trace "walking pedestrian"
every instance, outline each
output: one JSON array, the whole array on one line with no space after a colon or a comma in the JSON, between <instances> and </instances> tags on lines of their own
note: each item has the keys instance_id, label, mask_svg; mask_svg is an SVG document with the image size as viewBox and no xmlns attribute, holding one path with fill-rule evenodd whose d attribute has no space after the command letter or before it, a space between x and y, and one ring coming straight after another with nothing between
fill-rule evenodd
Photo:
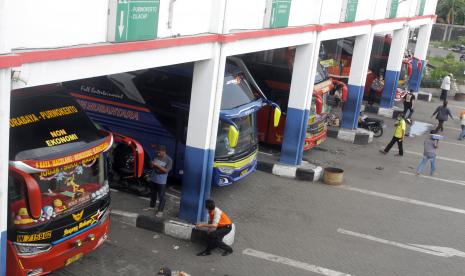
<instances>
[{"instance_id":1,"label":"walking pedestrian","mask_svg":"<svg viewBox=\"0 0 465 276\"><path fill-rule=\"evenodd\" d=\"M143 210L154 210L158 196L159 202L158 208L156 214L157 217L162 217L165 204L165 195L167 179L169 173L172 167L172 159L167 155L166 151L166 147L163 145L158 145L156 148L156 155L150 164L152 171L150 176L151 192L151 198L149 207Z\"/></svg>"},{"instance_id":2,"label":"walking pedestrian","mask_svg":"<svg viewBox=\"0 0 465 276\"><path fill-rule=\"evenodd\" d=\"M414 104L416 99L414 94L413 93L412 94L413 90L409 90L405 96L404 95L404 99L403 106L404 104L404 109L403 113L404 117L408 123L411 123L411 117L414 112L414 108L413 110ZM407 114L408 112L408 116Z\"/></svg>"},{"instance_id":3,"label":"walking pedestrian","mask_svg":"<svg viewBox=\"0 0 465 276\"><path fill-rule=\"evenodd\" d=\"M374 79L370 87L370 91L369 95L368 102L369 105L373 105L375 101L377 92L383 89L384 87L384 79L382 75L380 75L375 79Z\"/></svg>"},{"instance_id":4,"label":"walking pedestrian","mask_svg":"<svg viewBox=\"0 0 465 276\"><path fill-rule=\"evenodd\" d=\"M458 140L463 140L465 137L465 108L460 115L461 125L461 130L462 130L460 134L459 135Z\"/></svg>"},{"instance_id":5,"label":"walking pedestrian","mask_svg":"<svg viewBox=\"0 0 465 276\"><path fill-rule=\"evenodd\" d=\"M198 228L207 228L207 246L205 250L198 253L197 256L204 256L211 255L212 250L218 247L224 250L221 256L226 256L232 253L233 249L228 245L223 242L223 238L228 234L229 234L232 228L232 222L225 212L215 206L215 202L208 198L205 202L205 206L208 211L209 220L207 224L196 224L195 227Z\"/></svg>"},{"instance_id":6,"label":"walking pedestrian","mask_svg":"<svg viewBox=\"0 0 465 276\"><path fill-rule=\"evenodd\" d=\"M423 171L428 160L431 164L430 174L431 176L435 174L436 166L436 149L438 148L438 144L439 140L435 136L437 132L434 130L432 130L429 136L425 138L424 145L424 151L423 156L417 168L416 173L418 175L420 175Z\"/></svg>"},{"instance_id":7,"label":"walking pedestrian","mask_svg":"<svg viewBox=\"0 0 465 276\"><path fill-rule=\"evenodd\" d=\"M450 73L444 77L442 81L441 88L441 92L440 99L444 101L447 100L447 95L450 89L451 81L452 74Z\"/></svg>"},{"instance_id":8,"label":"walking pedestrian","mask_svg":"<svg viewBox=\"0 0 465 276\"><path fill-rule=\"evenodd\" d=\"M438 120L438 124L436 128L436 132L442 132L443 130L443 126L444 122L448 120L448 116L449 117L452 119L453 119L452 115L448 107L447 108L448 102L449 101L445 100L442 106L438 106L435 111L432 115L431 118L435 116L436 114L436 119Z\"/></svg>"},{"instance_id":9,"label":"walking pedestrian","mask_svg":"<svg viewBox=\"0 0 465 276\"><path fill-rule=\"evenodd\" d=\"M402 113L400 113L397 118L397 122L395 124L395 129L393 137L389 143L384 150L380 150L381 153L386 154L388 153L394 144L395 143L399 144L398 145L399 153L398 152L397 156L403 156L403 141L405 137L406 129L406 123L404 119L404 117Z\"/></svg>"}]
</instances>

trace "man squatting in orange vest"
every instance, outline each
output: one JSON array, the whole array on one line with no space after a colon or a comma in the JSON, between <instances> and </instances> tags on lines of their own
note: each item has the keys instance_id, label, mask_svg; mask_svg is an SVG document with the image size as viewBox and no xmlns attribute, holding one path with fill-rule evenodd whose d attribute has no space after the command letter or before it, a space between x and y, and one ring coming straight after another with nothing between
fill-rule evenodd
<instances>
[{"instance_id":1,"label":"man squatting in orange vest","mask_svg":"<svg viewBox=\"0 0 465 276\"><path fill-rule=\"evenodd\" d=\"M204 256L211 255L212 250L218 247L224 250L221 256L226 256L232 253L233 249L229 246L224 243L223 239L231 230L232 222L225 212L215 206L215 202L208 198L205 202L205 206L208 211L209 219L208 224L195 224L196 228L208 228L207 235L207 246L205 250L197 254L197 256Z\"/></svg>"}]
</instances>

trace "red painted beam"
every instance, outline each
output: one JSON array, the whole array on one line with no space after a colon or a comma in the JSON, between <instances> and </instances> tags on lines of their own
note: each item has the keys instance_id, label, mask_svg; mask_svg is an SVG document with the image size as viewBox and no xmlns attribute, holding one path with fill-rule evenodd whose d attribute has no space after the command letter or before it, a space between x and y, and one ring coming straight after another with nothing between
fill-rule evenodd
<instances>
[{"instance_id":1,"label":"red painted beam","mask_svg":"<svg viewBox=\"0 0 465 276\"><path fill-rule=\"evenodd\" d=\"M4 68L8 68L17 67L22 65L22 63L19 56L15 54L10 54L12 55L0 55L0 69Z\"/></svg>"},{"instance_id":2,"label":"red painted beam","mask_svg":"<svg viewBox=\"0 0 465 276\"><path fill-rule=\"evenodd\" d=\"M222 43L228 43L241 40L267 37L294 34L333 29L337 29L397 22L418 20L428 18L436 19L437 15L424 15L410 18L406 17L388 19L368 20L319 25L313 25L272 29L267 29L252 31L246 31L235 33L222 35L216 34L207 34L203 35L182 37L118 43L106 43L95 45L89 45L77 47L17 52L13 54L0 56L0 68L8 68L21 66L23 64L48 61L53 61L113 54L125 53L173 47L217 42Z\"/></svg>"}]
</instances>

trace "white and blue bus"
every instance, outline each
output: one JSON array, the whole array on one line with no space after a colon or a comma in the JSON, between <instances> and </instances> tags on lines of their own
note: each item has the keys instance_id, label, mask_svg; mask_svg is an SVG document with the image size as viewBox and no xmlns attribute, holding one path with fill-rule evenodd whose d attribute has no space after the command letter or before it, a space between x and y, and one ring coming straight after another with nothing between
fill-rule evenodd
<instances>
[{"instance_id":1,"label":"white and blue bus","mask_svg":"<svg viewBox=\"0 0 465 276\"><path fill-rule=\"evenodd\" d=\"M152 159L155 153L153 146L161 144L166 146L168 155L173 158L172 177L181 178L183 173L184 160L193 72L193 62L174 66L156 68L75 81L62 84L71 89L73 95L92 120L102 128L110 131L132 145L140 144L144 151L145 159ZM278 123L281 112L278 106L265 98L241 61L233 58L227 61L224 80L223 92L215 153L213 176L212 181L214 186L224 186L229 185L245 177L256 169L258 147L256 113L263 106L268 104L275 107L276 119ZM124 152L128 158L114 158L114 160L127 170L137 167L136 163L141 165L145 162L134 162L140 153L134 154L127 146L127 150L116 150L117 154ZM122 170L116 166L115 170Z\"/></svg>"}]
</instances>

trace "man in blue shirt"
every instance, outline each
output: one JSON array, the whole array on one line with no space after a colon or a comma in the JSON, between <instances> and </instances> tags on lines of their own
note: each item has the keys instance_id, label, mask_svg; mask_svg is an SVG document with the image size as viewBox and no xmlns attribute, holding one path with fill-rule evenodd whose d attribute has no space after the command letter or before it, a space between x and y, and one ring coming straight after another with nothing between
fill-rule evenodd
<instances>
[{"instance_id":1,"label":"man in blue shirt","mask_svg":"<svg viewBox=\"0 0 465 276\"><path fill-rule=\"evenodd\" d=\"M156 148L156 154L155 158L151 161L150 166L152 170L150 177L151 190L151 194L150 207L144 210L150 210L154 209L158 196L159 202L158 210L156 214L157 217L162 217L165 204L165 195L167 179L169 172L172 168L172 160L166 153L166 147L163 145L158 145Z\"/></svg>"}]
</instances>

